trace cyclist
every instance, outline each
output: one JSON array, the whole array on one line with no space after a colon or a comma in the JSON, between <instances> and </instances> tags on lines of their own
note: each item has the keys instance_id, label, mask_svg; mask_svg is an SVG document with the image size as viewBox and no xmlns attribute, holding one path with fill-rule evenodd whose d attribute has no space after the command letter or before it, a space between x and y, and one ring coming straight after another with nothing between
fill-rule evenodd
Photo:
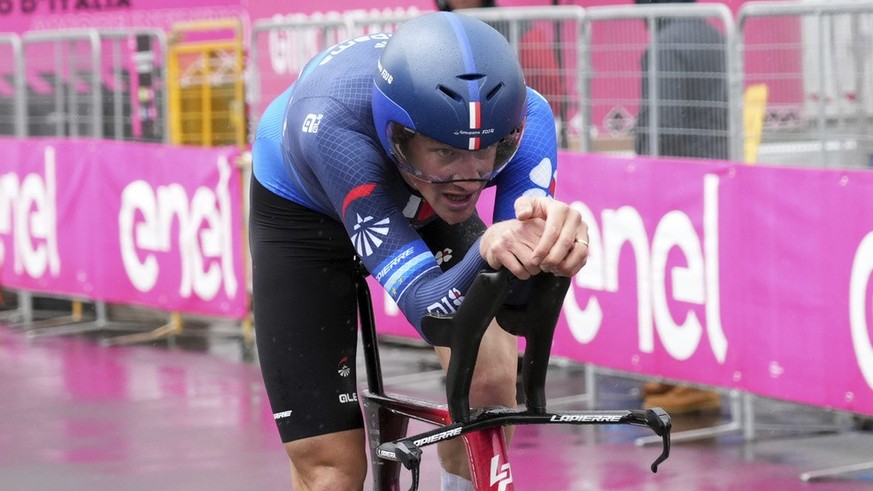
<instances>
[{"instance_id":1,"label":"cyclist","mask_svg":"<svg viewBox=\"0 0 873 491\"><path fill-rule=\"evenodd\" d=\"M484 267L505 267L522 280L541 271L572 277L583 267L587 256L587 228L578 212L552 197L556 167L555 125L549 105L540 95L525 86L517 58L503 36L488 25L469 17L446 12L423 15L404 23L393 36L375 33L343 42L319 54L304 67L297 81L266 108L253 145L250 234L253 268L253 302L260 364L275 420L291 463L293 489L362 489L367 470L364 429L356 395L356 298L353 289L357 256L417 329L424 314L451 312L459 304L476 273ZM516 340L493 324L484 336L471 392L471 404L515 406ZM444 489L472 489L462 442L453 440L438 447ZM494 224L486 228L475 206L484 187L496 185ZM437 348L438 359L447 364L447 348Z\"/></svg>"}]
</instances>

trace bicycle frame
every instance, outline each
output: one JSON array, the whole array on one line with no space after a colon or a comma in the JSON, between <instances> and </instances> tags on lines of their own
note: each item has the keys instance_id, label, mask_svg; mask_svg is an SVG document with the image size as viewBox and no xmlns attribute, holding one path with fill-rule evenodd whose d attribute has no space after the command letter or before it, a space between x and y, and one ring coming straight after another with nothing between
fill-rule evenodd
<instances>
[{"instance_id":1,"label":"bicycle frame","mask_svg":"<svg viewBox=\"0 0 873 491\"><path fill-rule=\"evenodd\" d=\"M502 308L511 288L511 275L505 270L494 272L483 272L478 275L454 317L426 317L421 328L436 345L451 347L451 356L446 376L447 406L430 401L384 392L370 289L363 275L356 282L368 387L361 392L366 418L375 491L399 491L400 463L412 472L412 491L418 488L422 447L458 437L464 438L475 490L514 491L503 427L509 425L548 424L602 425L607 424L626 424L651 428L663 441L662 453L651 466L653 472L669 456L671 423L669 415L659 408L640 410L547 412L544 391L545 379L553 334L570 279L543 274L533 278L530 297L526 306L518 309ZM486 328L495 317L502 328L513 334L527 338L522 365L522 385L526 398L526 410L498 407L470 410L469 391L480 342ZM437 425L435 429L406 437L409 418Z\"/></svg>"}]
</instances>

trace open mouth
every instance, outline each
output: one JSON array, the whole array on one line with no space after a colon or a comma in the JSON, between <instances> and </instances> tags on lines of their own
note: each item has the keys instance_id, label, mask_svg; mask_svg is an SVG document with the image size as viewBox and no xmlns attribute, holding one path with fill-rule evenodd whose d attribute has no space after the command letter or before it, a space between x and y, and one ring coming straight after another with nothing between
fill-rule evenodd
<instances>
[{"instance_id":1,"label":"open mouth","mask_svg":"<svg viewBox=\"0 0 873 491\"><path fill-rule=\"evenodd\" d=\"M465 193L461 194L455 193L444 193L443 196L446 203L451 209L458 210L462 210L468 208L471 204L475 196L475 193Z\"/></svg>"}]
</instances>

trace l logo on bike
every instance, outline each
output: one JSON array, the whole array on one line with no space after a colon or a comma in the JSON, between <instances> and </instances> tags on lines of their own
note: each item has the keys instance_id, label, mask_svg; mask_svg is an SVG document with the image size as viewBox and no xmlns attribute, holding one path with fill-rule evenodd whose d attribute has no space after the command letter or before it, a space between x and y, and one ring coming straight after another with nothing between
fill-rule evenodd
<instances>
[{"instance_id":1,"label":"l logo on bike","mask_svg":"<svg viewBox=\"0 0 873 491\"><path fill-rule=\"evenodd\" d=\"M499 484L498 491L505 491L508 485L513 482L510 466L509 462L502 464L500 462L500 455L496 455L491 459L490 472L490 485L492 488L495 484Z\"/></svg>"}]
</instances>

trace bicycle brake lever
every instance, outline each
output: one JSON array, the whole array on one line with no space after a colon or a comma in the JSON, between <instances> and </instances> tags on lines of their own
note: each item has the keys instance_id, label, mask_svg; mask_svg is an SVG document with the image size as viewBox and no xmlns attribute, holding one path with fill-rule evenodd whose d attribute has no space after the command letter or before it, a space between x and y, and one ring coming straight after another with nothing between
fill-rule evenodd
<instances>
[{"instance_id":1,"label":"bicycle brake lever","mask_svg":"<svg viewBox=\"0 0 873 491\"><path fill-rule=\"evenodd\" d=\"M658 435L662 437L663 446L662 451L658 458L654 461L651 467L652 472L656 473L659 465L669 457L670 449L670 434L672 426L671 417L662 408L653 408L646 411L646 421L648 426Z\"/></svg>"},{"instance_id":2,"label":"bicycle brake lever","mask_svg":"<svg viewBox=\"0 0 873 491\"><path fill-rule=\"evenodd\" d=\"M395 443L391 442L383 443L377 447L377 455L381 458L397 461L402 463L404 467L411 470L420 465L422 452L420 447L407 440L402 440Z\"/></svg>"},{"instance_id":3,"label":"bicycle brake lever","mask_svg":"<svg viewBox=\"0 0 873 491\"><path fill-rule=\"evenodd\" d=\"M419 478L421 458L422 453L421 448L410 441L406 440L402 440L396 443L388 442L377 447L377 455L382 458L401 462L405 468L411 471L412 477L412 483L409 491L417 491L419 484Z\"/></svg>"}]
</instances>

